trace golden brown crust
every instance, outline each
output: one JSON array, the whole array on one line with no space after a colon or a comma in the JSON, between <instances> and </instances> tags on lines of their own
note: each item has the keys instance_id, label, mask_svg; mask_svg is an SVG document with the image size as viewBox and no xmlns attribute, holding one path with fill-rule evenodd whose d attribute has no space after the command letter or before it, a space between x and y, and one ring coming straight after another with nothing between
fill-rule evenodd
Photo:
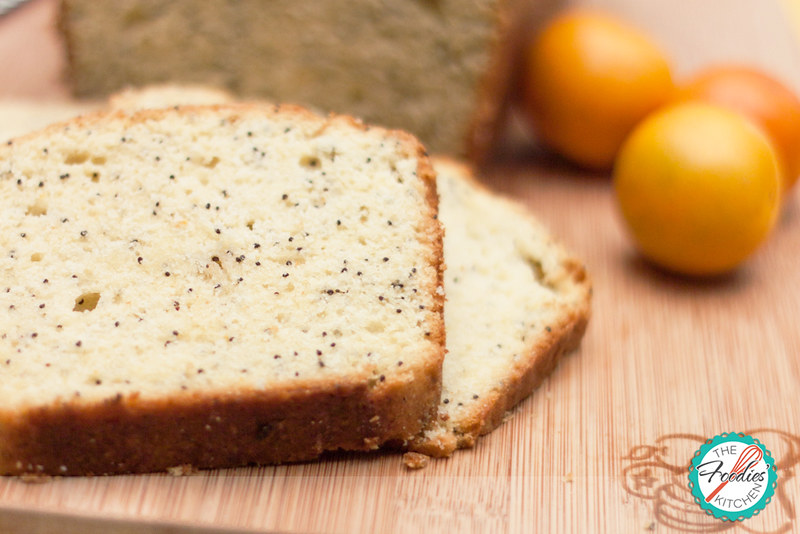
<instances>
[{"instance_id":1,"label":"golden brown crust","mask_svg":"<svg viewBox=\"0 0 800 534\"><path fill-rule=\"evenodd\" d=\"M318 121L323 129L333 121L344 121L360 129L374 131L396 140L418 160L417 174L423 183L426 204L424 236L430 243L430 264L437 273L429 288L436 302L429 312L430 353L422 358L420 365L379 382L368 376L352 376L348 380L322 379L266 391L253 390L230 393L179 394L161 399L141 399L137 395L121 396L95 404L76 400L14 412L0 412L0 474L39 474L74 475L149 472L187 464L203 468L313 460L326 450L372 450L387 442L403 443L419 433L435 414L440 400L442 363L444 356L444 332L442 278L442 229L436 216L438 209L435 174L422 145L407 133L369 127L347 116L335 116L325 119L297 106L276 106L254 103L139 111L131 114L120 111L91 113L18 139L24 141L69 127L88 127L106 117L132 122L163 118L166 114L182 112L198 113L228 111L228 118L235 121L238 112L297 114L298 120Z\"/></svg>"},{"instance_id":2,"label":"golden brown crust","mask_svg":"<svg viewBox=\"0 0 800 534\"><path fill-rule=\"evenodd\" d=\"M61 73L62 78L68 85L72 86L72 82L73 78L72 73L74 62L74 48L72 36L67 22L69 18L69 13L70 9L67 0L60 0L55 20L55 27L58 34L62 36L63 42L63 48L66 58L65 64L66 66L64 72Z\"/></svg>"},{"instance_id":3,"label":"golden brown crust","mask_svg":"<svg viewBox=\"0 0 800 534\"><path fill-rule=\"evenodd\" d=\"M435 256L434 263L438 265L436 287L431 288L434 295L434 310L439 321L435 324L430 325L430 337L437 344L445 346L446 336L443 312L445 300L444 287L444 273L445 269L443 247L444 230L438 219L438 204L439 200L436 183L436 173L423 147L418 145L418 163L417 173L426 186L426 201L429 207L429 228L428 233ZM443 350L440 360L444 361L445 353Z\"/></svg>"},{"instance_id":4,"label":"golden brown crust","mask_svg":"<svg viewBox=\"0 0 800 534\"><path fill-rule=\"evenodd\" d=\"M483 167L488 161L502 134L518 90L522 68L525 40L547 16L550 12L561 4L556 0L541 0L533 3L522 0L501 0L499 4L490 61L486 70L478 85L475 111L466 134L465 144L467 157L472 164L479 168Z\"/></svg>"},{"instance_id":5,"label":"golden brown crust","mask_svg":"<svg viewBox=\"0 0 800 534\"><path fill-rule=\"evenodd\" d=\"M477 86L474 112L465 134L465 155L474 164L479 167L484 164L497 140L502 125L507 115L514 69L514 39L512 39L512 22L515 18L512 0L500 0L496 9L494 29L491 46L489 63Z\"/></svg>"},{"instance_id":6,"label":"golden brown crust","mask_svg":"<svg viewBox=\"0 0 800 534\"><path fill-rule=\"evenodd\" d=\"M429 413L429 405L438 403L437 384L440 378L438 369L432 363L411 380L372 387L367 380L338 384L319 383L312 387L248 392L225 395L195 395L144 401L133 396L113 398L101 403L69 402L0 415L3 438L0 442L0 474L36 473L60 475L126 473L157 471L183 463L205 468L311 460L328 449L371 450L384 441L406 437L419 431L424 421L419 415Z\"/></svg>"}]
</instances>

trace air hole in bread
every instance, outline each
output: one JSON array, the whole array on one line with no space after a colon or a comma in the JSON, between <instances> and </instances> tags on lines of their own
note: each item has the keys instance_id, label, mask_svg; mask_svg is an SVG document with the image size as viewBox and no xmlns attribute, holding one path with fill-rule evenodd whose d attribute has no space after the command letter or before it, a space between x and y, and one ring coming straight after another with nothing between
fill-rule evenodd
<instances>
[{"instance_id":1,"label":"air hole in bread","mask_svg":"<svg viewBox=\"0 0 800 534\"><path fill-rule=\"evenodd\" d=\"M83 312L87 311L91 311L95 309L97 305L101 295L99 292L91 292L89 293L85 293L81 295L75 299L75 304L73 311Z\"/></svg>"},{"instance_id":2,"label":"air hole in bread","mask_svg":"<svg viewBox=\"0 0 800 534\"><path fill-rule=\"evenodd\" d=\"M47 207L45 203L40 199L35 202L29 206L26 212L27 215L36 216L41 216L47 214Z\"/></svg>"},{"instance_id":3,"label":"air hole in bread","mask_svg":"<svg viewBox=\"0 0 800 534\"><path fill-rule=\"evenodd\" d=\"M304 167L317 169L321 168L321 161L318 157L310 155L306 155L300 158L300 165Z\"/></svg>"},{"instance_id":4,"label":"air hole in bread","mask_svg":"<svg viewBox=\"0 0 800 534\"><path fill-rule=\"evenodd\" d=\"M89 159L90 155L87 151L71 151L66 154L65 158L64 163L70 165L79 164L83 164Z\"/></svg>"},{"instance_id":5,"label":"air hole in bread","mask_svg":"<svg viewBox=\"0 0 800 534\"><path fill-rule=\"evenodd\" d=\"M211 169L215 168L216 166L220 161L219 157L214 156L209 160L203 161L202 164L205 167Z\"/></svg>"},{"instance_id":6,"label":"air hole in bread","mask_svg":"<svg viewBox=\"0 0 800 534\"><path fill-rule=\"evenodd\" d=\"M378 334L376 333L380 333L384 331L384 326L381 322L377 321L372 321L367 325L366 329L368 332Z\"/></svg>"},{"instance_id":7,"label":"air hole in bread","mask_svg":"<svg viewBox=\"0 0 800 534\"><path fill-rule=\"evenodd\" d=\"M105 156L92 156L91 159L91 163L95 164L96 165L101 165L105 164L107 160Z\"/></svg>"},{"instance_id":8,"label":"air hole in bread","mask_svg":"<svg viewBox=\"0 0 800 534\"><path fill-rule=\"evenodd\" d=\"M529 257L525 259L532 271L537 282L541 285L550 289L555 290L555 288L551 281L546 278L541 261Z\"/></svg>"},{"instance_id":9,"label":"air hole in bread","mask_svg":"<svg viewBox=\"0 0 800 534\"><path fill-rule=\"evenodd\" d=\"M45 254L41 253L36 252L38 253L33 253L30 258L31 262L38 262L42 260L44 255Z\"/></svg>"},{"instance_id":10,"label":"air hole in bread","mask_svg":"<svg viewBox=\"0 0 800 534\"><path fill-rule=\"evenodd\" d=\"M246 224L247 228L252 231L254 226L254 220L248 220Z\"/></svg>"}]
</instances>

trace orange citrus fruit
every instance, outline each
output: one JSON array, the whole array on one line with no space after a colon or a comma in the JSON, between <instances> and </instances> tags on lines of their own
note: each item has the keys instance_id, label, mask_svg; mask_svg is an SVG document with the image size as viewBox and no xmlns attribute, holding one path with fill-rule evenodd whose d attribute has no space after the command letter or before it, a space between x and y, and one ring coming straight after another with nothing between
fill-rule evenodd
<instances>
[{"instance_id":1,"label":"orange citrus fruit","mask_svg":"<svg viewBox=\"0 0 800 534\"><path fill-rule=\"evenodd\" d=\"M793 92L780 82L759 70L745 66L729 65L712 67L700 72L676 91L678 101L699 100L723 106L741 113L761 127L774 143L783 169L783 192L788 191L797 180L800 170L800 100Z\"/></svg>"},{"instance_id":2,"label":"orange citrus fruit","mask_svg":"<svg viewBox=\"0 0 800 534\"><path fill-rule=\"evenodd\" d=\"M712 275L731 270L752 254L774 225L779 208L780 168L773 145L759 129L741 115L724 108L703 103L685 103L663 109L644 120L627 139L620 151L614 170L614 189L623 217L640 251L652 261L670 270L691 275Z\"/></svg>"},{"instance_id":3,"label":"orange citrus fruit","mask_svg":"<svg viewBox=\"0 0 800 534\"><path fill-rule=\"evenodd\" d=\"M617 152L625 137L643 117L669 100L674 90L669 64L663 53L643 34L608 15L590 11L577 10L566 12L549 23L528 45L522 90L523 107L542 143L581 166L598 169L610 168Z\"/></svg>"}]
</instances>

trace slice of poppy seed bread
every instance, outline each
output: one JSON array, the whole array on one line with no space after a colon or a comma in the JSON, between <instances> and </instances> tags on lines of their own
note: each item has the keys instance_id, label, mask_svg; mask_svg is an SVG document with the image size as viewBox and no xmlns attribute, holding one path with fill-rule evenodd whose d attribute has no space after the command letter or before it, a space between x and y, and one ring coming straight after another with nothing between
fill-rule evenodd
<instances>
[{"instance_id":1,"label":"slice of poppy seed bread","mask_svg":"<svg viewBox=\"0 0 800 534\"><path fill-rule=\"evenodd\" d=\"M499 425L510 410L533 391L554 368L561 355L577 347L584 333L590 313L590 283L583 267L557 244L541 224L520 205L493 194L476 181L467 167L448 159L434 158L440 202L439 215L445 229L444 256L447 269L445 273L447 353L443 369L443 385L439 416L411 446L411 450L434 456L447 456L457 448L471 447L478 436L489 432Z\"/></svg>"},{"instance_id":2,"label":"slice of poppy seed bread","mask_svg":"<svg viewBox=\"0 0 800 534\"><path fill-rule=\"evenodd\" d=\"M441 229L438 222L434 174L421 146L410 135L366 126L346 117L321 118L296 107L229 105L87 115L20 138L0 147L0 270L4 273L0 293L0 472L69 475L152 471L185 464L206 468L312 459L330 449L368 450L414 437L437 410L444 353Z\"/></svg>"},{"instance_id":3,"label":"slice of poppy seed bread","mask_svg":"<svg viewBox=\"0 0 800 534\"><path fill-rule=\"evenodd\" d=\"M236 102L234 96L226 90L213 86L201 84L162 83L142 86L143 87L128 87L112 94L108 98L108 105L111 109L131 111L137 110L167 107L177 105L183 106L195 105L227 104Z\"/></svg>"}]
</instances>

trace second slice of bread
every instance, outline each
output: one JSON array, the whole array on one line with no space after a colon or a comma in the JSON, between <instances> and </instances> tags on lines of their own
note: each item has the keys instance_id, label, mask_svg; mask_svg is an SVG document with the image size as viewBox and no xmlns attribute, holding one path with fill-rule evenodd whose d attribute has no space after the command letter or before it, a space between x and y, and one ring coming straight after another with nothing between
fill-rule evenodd
<instances>
[{"instance_id":1,"label":"second slice of bread","mask_svg":"<svg viewBox=\"0 0 800 534\"><path fill-rule=\"evenodd\" d=\"M0 473L86 474L153 471L180 464L213 467L310 459L330 449L371 450L385 442L407 440L419 432L435 412L439 399L444 340L441 277L441 231L437 221L434 175L421 146L410 135L364 126L347 117L320 118L298 108L233 105L88 115L0 146L0 204L2 208L0 314Z\"/></svg>"},{"instance_id":2,"label":"second slice of bread","mask_svg":"<svg viewBox=\"0 0 800 534\"><path fill-rule=\"evenodd\" d=\"M578 345L584 333L590 313L591 286L583 266L560 246L539 222L520 205L495 195L479 184L467 167L449 159L434 158L440 201L440 218L447 234L444 241L446 305L445 314L448 353L443 368L443 387L438 419L412 444L411 450L434 456L447 456L457 448L471 447L477 438L498 426L510 410L531 393L554 368L561 356Z\"/></svg>"}]
</instances>

